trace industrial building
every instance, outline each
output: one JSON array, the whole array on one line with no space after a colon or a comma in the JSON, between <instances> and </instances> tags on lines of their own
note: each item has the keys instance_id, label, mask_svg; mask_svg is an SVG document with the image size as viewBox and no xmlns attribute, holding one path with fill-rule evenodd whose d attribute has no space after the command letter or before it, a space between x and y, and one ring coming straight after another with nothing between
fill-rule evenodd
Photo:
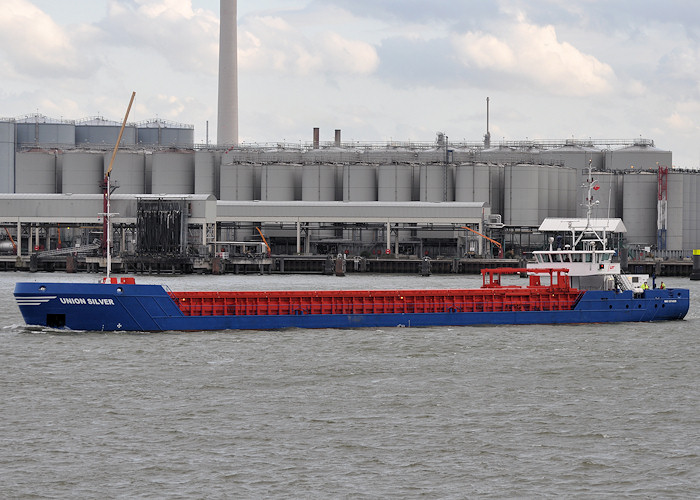
<instances>
[{"instance_id":1,"label":"industrial building","mask_svg":"<svg viewBox=\"0 0 700 500\"><path fill-rule=\"evenodd\" d=\"M217 147L193 144L193 127L156 120L127 125L113 168L116 214L112 219L117 256L165 251L148 240L155 227L139 232L139 224L168 223L168 216L138 219L155 203L178 215L178 228L162 242L170 254L208 256L250 252L246 245L258 246L264 238L271 254L373 256L496 257L500 251L491 241L501 243L500 255L516 256L545 245L545 237L536 230L545 217L583 217L581 184L591 163L598 183L595 218L621 217L627 229L622 243L633 259L645 251L676 258L688 256L700 245L697 172L671 169L671 152L656 148L653 141L642 139L628 141L586 140L504 142L488 148L482 143L452 143L441 133L433 143L344 143L338 130L334 141L321 143L317 128L310 143ZM4 226L0 248L20 255L81 245L83 249L100 237L101 187L120 124L99 117L77 122L34 116L0 121L0 223ZM22 242L15 251L7 241Z\"/></svg>"}]
</instances>

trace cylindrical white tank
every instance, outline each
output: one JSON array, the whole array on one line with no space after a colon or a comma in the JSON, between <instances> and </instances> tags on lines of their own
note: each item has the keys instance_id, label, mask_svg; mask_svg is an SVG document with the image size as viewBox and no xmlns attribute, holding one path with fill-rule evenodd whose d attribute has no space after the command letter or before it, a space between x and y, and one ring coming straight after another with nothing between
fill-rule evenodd
<instances>
[{"instance_id":1,"label":"cylindrical white tank","mask_svg":"<svg viewBox=\"0 0 700 500\"><path fill-rule=\"evenodd\" d=\"M111 177L112 183L117 183L118 186L115 192L121 194L145 194L145 155L141 152L120 151L116 154L112 169ZM107 171L112 157L112 151L103 155L103 178Z\"/></svg>"},{"instance_id":2,"label":"cylindrical white tank","mask_svg":"<svg viewBox=\"0 0 700 500\"><path fill-rule=\"evenodd\" d=\"M407 164L385 164L378 167L378 201L395 202L412 200L412 175L413 171L411 165Z\"/></svg>"},{"instance_id":3,"label":"cylindrical white tank","mask_svg":"<svg viewBox=\"0 0 700 500\"><path fill-rule=\"evenodd\" d=\"M683 250L683 228L684 224L683 213L684 198L683 197L683 181L684 174L681 172L675 172L669 171L667 178L667 205L666 246L666 250Z\"/></svg>"},{"instance_id":4,"label":"cylindrical white tank","mask_svg":"<svg viewBox=\"0 0 700 500\"><path fill-rule=\"evenodd\" d=\"M539 224L539 204L538 200L539 192L538 182L539 178L539 170L537 166L528 164L511 164L505 166L504 213L504 223L508 225L535 226Z\"/></svg>"},{"instance_id":5,"label":"cylindrical white tank","mask_svg":"<svg viewBox=\"0 0 700 500\"><path fill-rule=\"evenodd\" d=\"M153 194L193 194L194 188L194 154L190 151L179 150L177 151L170 151L156 152L153 154L152 177L152 184L151 189Z\"/></svg>"},{"instance_id":6,"label":"cylindrical white tank","mask_svg":"<svg viewBox=\"0 0 700 500\"><path fill-rule=\"evenodd\" d=\"M549 168L548 183L549 192L548 195L548 217L564 217L561 213L559 208L560 198L559 200L560 194L559 181L562 174L561 168L556 167Z\"/></svg>"},{"instance_id":7,"label":"cylindrical white tank","mask_svg":"<svg viewBox=\"0 0 700 500\"><path fill-rule=\"evenodd\" d=\"M216 151L199 150L195 152L194 167L194 190L195 194L210 194L219 198L219 192L217 183L218 179L218 169L217 167L219 155Z\"/></svg>"},{"instance_id":8,"label":"cylindrical white tank","mask_svg":"<svg viewBox=\"0 0 700 500\"><path fill-rule=\"evenodd\" d=\"M538 181L538 226L549 214L549 178L551 167L540 165L536 165Z\"/></svg>"},{"instance_id":9,"label":"cylindrical white tank","mask_svg":"<svg viewBox=\"0 0 700 500\"><path fill-rule=\"evenodd\" d=\"M626 238L628 243L633 245L652 246L656 244L657 236L657 175L652 173L636 173L624 175L623 180L623 220L627 229Z\"/></svg>"},{"instance_id":10,"label":"cylindrical white tank","mask_svg":"<svg viewBox=\"0 0 700 500\"><path fill-rule=\"evenodd\" d=\"M492 189L492 178L490 166L482 163L476 164L468 163L457 165L455 172L455 201L460 202L487 202L491 203Z\"/></svg>"},{"instance_id":11,"label":"cylindrical white tank","mask_svg":"<svg viewBox=\"0 0 700 500\"><path fill-rule=\"evenodd\" d=\"M220 175L220 199L231 201L250 201L255 199L254 178L255 180L255 166L251 164L222 164Z\"/></svg>"},{"instance_id":12,"label":"cylindrical white tank","mask_svg":"<svg viewBox=\"0 0 700 500\"><path fill-rule=\"evenodd\" d=\"M102 186L104 179L104 154L100 152L76 151L69 151L63 153L62 184L62 193L89 194L99 194L103 192Z\"/></svg>"},{"instance_id":13,"label":"cylindrical white tank","mask_svg":"<svg viewBox=\"0 0 700 500\"><path fill-rule=\"evenodd\" d=\"M336 165L330 164L305 164L302 168L302 201L336 201Z\"/></svg>"},{"instance_id":14,"label":"cylindrical white tank","mask_svg":"<svg viewBox=\"0 0 700 500\"><path fill-rule=\"evenodd\" d=\"M75 126L75 141L77 145L114 145L119 137L121 126L120 122L105 120L101 118L95 118L86 121L80 122ZM120 145L135 145L137 141L137 128L133 125L127 125L124 129L121 140Z\"/></svg>"},{"instance_id":15,"label":"cylindrical white tank","mask_svg":"<svg viewBox=\"0 0 700 500\"><path fill-rule=\"evenodd\" d=\"M296 199L297 171L302 169L300 165L290 164L271 164L267 165L263 165L261 175L261 201L293 201Z\"/></svg>"},{"instance_id":16,"label":"cylindrical white tank","mask_svg":"<svg viewBox=\"0 0 700 500\"><path fill-rule=\"evenodd\" d=\"M420 202L431 202L454 201L454 166L442 164L424 164L420 166Z\"/></svg>"},{"instance_id":17,"label":"cylindrical white tank","mask_svg":"<svg viewBox=\"0 0 700 500\"><path fill-rule=\"evenodd\" d=\"M56 188L57 162L55 153L51 151L34 151L30 152L16 152L15 180L15 193L57 193Z\"/></svg>"},{"instance_id":18,"label":"cylindrical white tank","mask_svg":"<svg viewBox=\"0 0 700 500\"><path fill-rule=\"evenodd\" d=\"M0 121L0 193L13 193L15 188L15 123L11 121Z\"/></svg>"},{"instance_id":19,"label":"cylindrical white tank","mask_svg":"<svg viewBox=\"0 0 700 500\"><path fill-rule=\"evenodd\" d=\"M22 120L18 120L16 124L16 136L18 145L26 147L33 145L47 147L62 147L75 145L75 126L74 122L51 119L40 115L36 115Z\"/></svg>"},{"instance_id":20,"label":"cylindrical white tank","mask_svg":"<svg viewBox=\"0 0 700 500\"><path fill-rule=\"evenodd\" d=\"M377 201L377 181L376 168L374 165L362 164L349 164L343 166L343 201Z\"/></svg>"}]
</instances>

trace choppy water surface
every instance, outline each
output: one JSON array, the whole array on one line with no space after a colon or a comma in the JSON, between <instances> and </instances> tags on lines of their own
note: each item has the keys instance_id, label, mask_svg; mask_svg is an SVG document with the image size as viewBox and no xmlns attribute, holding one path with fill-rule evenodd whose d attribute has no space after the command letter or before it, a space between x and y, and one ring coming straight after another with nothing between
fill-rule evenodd
<instances>
[{"instance_id":1,"label":"choppy water surface","mask_svg":"<svg viewBox=\"0 0 700 500\"><path fill-rule=\"evenodd\" d=\"M62 333L24 327L11 294L16 280L96 280L95 275L2 273L0 277L0 391L0 489L4 498L355 498L584 497L697 498L700 494L700 416L699 391L700 282L667 278L666 285L691 287L691 312L685 321L651 324L565 326L326 330L137 334ZM481 279L452 276L417 277L372 275L340 278L313 276L138 277L139 282L165 282L171 289L358 288L425 288L477 286Z\"/></svg>"}]
</instances>

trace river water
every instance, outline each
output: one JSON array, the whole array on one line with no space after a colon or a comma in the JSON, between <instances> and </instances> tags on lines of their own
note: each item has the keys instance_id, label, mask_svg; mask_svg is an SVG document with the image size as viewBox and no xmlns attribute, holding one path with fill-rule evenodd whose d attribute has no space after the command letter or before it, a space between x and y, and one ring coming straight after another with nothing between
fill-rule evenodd
<instances>
[{"instance_id":1,"label":"river water","mask_svg":"<svg viewBox=\"0 0 700 500\"><path fill-rule=\"evenodd\" d=\"M0 489L2 498L619 498L700 498L700 282L670 277L665 284L691 288L691 311L683 322L602 325L306 330L138 334L114 333L66 333L25 327L11 293L17 280L97 281L96 275L0 273L0 423ZM288 275L282 276L237 276L137 277L137 282L164 283L174 290L224 289L454 288L479 286L480 277L364 275L337 277Z\"/></svg>"}]
</instances>

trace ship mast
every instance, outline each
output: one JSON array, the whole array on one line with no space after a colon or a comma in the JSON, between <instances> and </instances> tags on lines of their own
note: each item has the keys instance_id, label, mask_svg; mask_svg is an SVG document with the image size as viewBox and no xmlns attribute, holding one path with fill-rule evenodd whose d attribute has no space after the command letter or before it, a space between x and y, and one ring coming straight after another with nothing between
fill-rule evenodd
<instances>
[{"instance_id":1,"label":"ship mast","mask_svg":"<svg viewBox=\"0 0 700 500\"><path fill-rule=\"evenodd\" d=\"M599 203L597 200L594 204L593 197L593 191L598 189L597 180L593 178L592 171L592 159L589 159L588 172L586 182L582 187L587 188L587 194L584 205L586 208L586 225L574 242L573 247L575 248L576 246L587 233L595 235L596 239L601 242L604 251L606 248L605 228L603 230L603 236L602 238L595 230L591 228L591 218L593 206Z\"/></svg>"},{"instance_id":2,"label":"ship mast","mask_svg":"<svg viewBox=\"0 0 700 500\"><path fill-rule=\"evenodd\" d=\"M107 281L109 281L111 270L111 216L116 214L111 214L110 198L112 187L110 181L111 172L116 155L127 121L136 93L132 92L131 98L125 114L109 164L104 180L103 187L103 206L104 210L103 217L103 251L106 252L106 275Z\"/></svg>"}]
</instances>

